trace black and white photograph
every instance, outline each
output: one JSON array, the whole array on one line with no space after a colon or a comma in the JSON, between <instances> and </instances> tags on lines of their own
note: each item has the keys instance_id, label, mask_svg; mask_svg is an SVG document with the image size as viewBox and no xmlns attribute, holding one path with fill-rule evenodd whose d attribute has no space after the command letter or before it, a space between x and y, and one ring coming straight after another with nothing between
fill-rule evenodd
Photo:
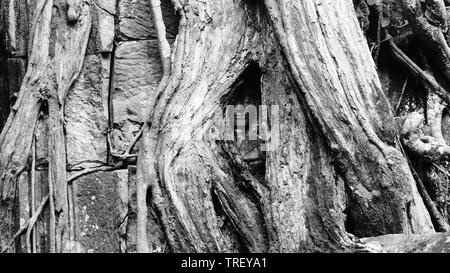
<instances>
[{"instance_id":1,"label":"black and white photograph","mask_svg":"<svg viewBox=\"0 0 450 273\"><path fill-rule=\"evenodd\" d=\"M0 260L19 254L136 254L144 259L162 259L176 270L199 270L203 272L243 269L275 270L275 257L300 261L308 256L288 256L294 254L366 254L449 253L450 244L450 0L0 0L0 253Z\"/></svg>"}]
</instances>

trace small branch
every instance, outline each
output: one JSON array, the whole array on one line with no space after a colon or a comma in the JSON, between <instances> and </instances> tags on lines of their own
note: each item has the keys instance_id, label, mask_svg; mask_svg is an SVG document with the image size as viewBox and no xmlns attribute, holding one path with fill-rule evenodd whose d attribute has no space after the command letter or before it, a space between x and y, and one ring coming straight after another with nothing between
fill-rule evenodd
<instances>
[{"instance_id":1,"label":"small branch","mask_svg":"<svg viewBox=\"0 0 450 273\"><path fill-rule=\"evenodd\" d=\"M153 21L154 21L155 29L157 33L162 66L163 70L163 74L166 75L170 74L171 70L171 49L170 45L167 40L166 35L166 27L164 22L161 8L161 4L160 0L149 0L151 1Z\"/></svg>"},{"instance_id":2,"label":"small branch","mask_svg":"<svg viewBox=\"0 0 450 273\"><path fill-rule=\"evenodd\" d=\"M38 20L39 22L42 13L46 4L47 4L48 0L42 0L37 3L37 4L33 14L33 18L28 39L28 52L27 56L31 59L32 55L32 51L36 29L38 25Z\"/></svg>"},{"instance_id":3,"label":"small branch","mask_svg":"<svg viewBox=\"0 0 450 273\"><path fill-rule=\"evenodd\" d=\"M381 40L380 44L383 44L390 41L391 40L393 40L395 44L400 44L404 42L409 39L413 38L414 33L412 31L408 31L403 34L393 37L389 35L389 36L382 40Z\"/></svg>"},{"instance_id":4,"label":"small branch","mask_svg":"<svg viewBox=\"0 0 450 273\"><path fill-rule=\"evenodd\" d=\"M450 96L448 92L440 85L436 81L436 80L424 71L416 64L399 48L396 45L393 41L391 36L387 33L386 35L389 39L389 43L392 50L396 59L408 68L411 73L418 76L424 80L426 84L428 84L433 91L449 104L450 104Z\"/></svg>"},{"instance_id":5,"label":"small branch","mask_svg":"<svg viewBox=\"0 0 450 273\"><path fill-rule=\"evenodd\" d=\"M130 144L127 150L126 150L124 155L130 155L131 150L132 150L132 149L136 144L143 134L144 127L143 125L139 132L134 138ZM131 156L135 156L133 155L131 155Z\"/></svg>"},{"instance_id":6,"label":"small branch","mask_svg":"<svg viewBox=\"0 0 450 273\"><path fill-rule=\"evenodd\" d=\"M35 135L33 135L32 147L31 158L32 156L31 171L30 191L31 193L31 204L30 208L33 215L35 212L35 174L36 158L36 154L35 156L36 150ZM27 231L26 241L27 253L32 253L33 249L35 251L36 247L35 236L33 236L33 246L31 246L31 234L32 230Z\"/></svg>"},{"instance_id":7,"label":"small branch","mask_svg":"<svg viewBox=\"0 0 450 273\"><path fill-rule=\"evenodd\" d=\"M54 191L52 174L51 169L51 165L49 164L48 178L49 196L50 216L49 222L50 220L49 227L49 253L55 253L56 239L56 219L54 201Z\"/></svg>"},{"instance_id":8,"label":"small branch","mask_svg":"<svg viewBox=\"0 0 450 273\"><path fill-rule=\"evenodd\" d=\"M415 0L399 0L402 7L404 16L410 24L412 29L418 38L424 41L429 49L436 51L438 55L434 57L446 74L450 73L448 66L450 61L450 49L445 38L444 33L447 33L448 29L447 11L443 0L426 0L426 11L420 8L420 3ZM427 16L427 12L432 18L430 23L430 16Z\"/></svg>"},{"instance_id":9,"label":"small branch","mask_svg":"<svg viewBox=\"0 0 450 273\"><path fill-rule=\"evenodd\" d=\"M382 6L382 2L381 0L377 0L376 2L375 0L375 6L377 14L377 25L376 40L374 48L373 57L375 63L378 63L378 59L380 50L381 38L382 21L383 11Z\"/></svg>"},{"instance_id":10,"label":"small branch","mask_svg":"<svg viewBox=\"0 0 450 273\"><path fill-rule=\"evenodd\" d=\"M157 90L158 97L161 94L171 73L171 54L172 54L170 45L167 40L166 35L166 29L163 18L160 0L151 0L151 7L154 24L158 38L159 48L163 72L163 76ZM142 253L146 253L150 252L150 248L148 244L146 229L147 229L147 204L146 200L147 192L149 186L148 182L143 181L143 179L138 177L137 182L137 233L136 237L137 248L137 252ZM144 123L141 134L149 127ZM150 119L153 114L149 112L145 117ZM149 111L154 111L156 107L152 107ZM159 101L159 98L156 100Z\"/></svg>"},{"instance_id":11,"label":"small branch","mask_svg":"<svg viewBox=\"0 0 450 273\"><path fill-rule=\"evenodd\" d=\"M43 209L49 198L49 195L46 195L41 203L40 207L38 209L30 219L29 222L27 230L26 237L27 239L31 237L31 233L34 229L34 227Z\"/></svg>"},{"instance_id":12,"label":"small branch","mask_svg":"<svg viewBox=\"0 0 450 273\"><path fill-rule=\"evenodd\" d=\"M401 103L403 99L404 93L405 93L409 78L410 77L407 77L403 85L401 94L395 109L395 113L397 114L399 110Z\"/></svg>"},{"instance_id":13,"label":"small branch","mask_svg":"<svg viewBox=\"0 0 450 273\"><path fill-rule=\"evenodd\" d=\"M106 172L118 170L124 166L123 161L119 162L114 166L104 166L93 168L87 169L76 174L67 180L68 185L69 184L81 177L87 175L98 172Z\"/></svg>"},{"instance_id":14,"label":"small branch","mask_svg":"<svg viewBox=\"0 0 450 273\"><path fill-rule=\"evenodd\" d=\"M117 154L114 150L112 146L111 134L112 133L108 132L107 142L110 152L111 155L115 158L121 160L126 160L130 158L138 157L138 154L130 154L132 149L137 143L143 134L144 129L143 125L139 132L133 139L127 149L123 154Z\"/></svg>"}]
</instances>

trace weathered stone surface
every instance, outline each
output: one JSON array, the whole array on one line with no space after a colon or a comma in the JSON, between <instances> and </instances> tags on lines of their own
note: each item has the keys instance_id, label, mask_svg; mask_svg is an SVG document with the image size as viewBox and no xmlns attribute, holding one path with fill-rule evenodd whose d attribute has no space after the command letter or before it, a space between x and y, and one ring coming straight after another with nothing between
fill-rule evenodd
<instances>
[{"instance_id":1,"label":"weathered stone surface","mask_svg":"<svg viewBox=\"0 0 450 273\"><path fill-rule=\"evenodd\" d=\"M36 244L37 248L34 252L40 253L44 253L48 252L48 247L49 239L47 235L48 226L49 220L49 208L48 204L47 204L40 216L35 226L36 238ZM37 170L35 174L35 187L34 193L35 205L35 209L37 209L45 195L48 194L48 170Z\"/></svg>"},{"instance_id":2,"label":"weathered stone surface","mask_svg":"<svg viewBox=\"0 0 450 273\"><path fill-rule=\"evenodd\" d=\"M119 252L120 246L120 228L125 218L124 201L121 197L126 196L126 185L128 176L126 169L112 172L102 172L89 175L80 178L73 183L74 191L75 219L76 223L76 239L81 244L83 251L90 253Z\"/></svg>"},{"instance_id":3,"label":"weathered stone surface","mask_svg":"<svg viewBox=\"0 0 450 273\"><path fill-rule=\"evenodd\" d=\"M100 6L100 4L93 5L92 12L93 10L93 21L91 33L87 51L88 54L99 53L108 53L112 52L115 33L115 21L113 13L109 10L115 11L115 4L107 4L106 1L101 1L104 7ZM116 2L114 1L108 1L110 2Z\"/></svg>"},{"instance_id":4,"label":"weathered stone surface","mask_svg":"<svg viewBox=\"0 0 450 273\"><path fill-rule=\"evenodd\" d=\"M136 167L133 166L128 169L129 180L128 185L128 193L129 205L127 227L127 252L132 253L136 252L136 218L137 214L136 197ZM147 230L148 242L151 249L155 252L164 252L166 244L165 234L163 230L161 230L155 210L150 202L148 205L148 215Z\"/></svg>"},{"instance_id":5,"label":"weathered stone surface","mask_svg":"<svg viewBox=\"0 0 450 273\"><path fill-rule=\"evenodd\" d=\"M114 149L122 153L127 148L133 137L140 129L140 124L144 121L143 117L146 106L155 100L156 93L155 92L162 75L157 42L155 41L134 41L130 42L123 42L118 45L116 53L116 61L114 74L114 89L112 95L114 129L113 136Z\"/></svg>"},{"instance_id":6,"label":"weathered stone surface","mask_svg":"<svg viewBox=\"0 0 450 273\"><path fill-rule=\"evenodd\" d=\"M150 1L146 0L119 0L119 25L121 38L125 40L132 39L143 39L156 38L156 34L153 27L153 22L151 16L151 12ZM178 30L179 19L175 13L171 0L163 0L161 2L162 10L167 31L167 38L174 38Z\"/></svg>"},{"instance_id":7,"label":"weathered stone surface","mask_svg":"<svg viewBox=\"0 0 450 273\"><path fill-rule=\"evenodd\" d=\"M66 115L66 135L67 157L67 163L70 167L89 164L90 163L105 163L107 160L107 148L106 135L108 124L108 98L110 66L110 58L97 55L87 55L80 75L69 92L65 111Z\"/></svg>"},{"instance_id":8,"label":"weathered stone surface","mask_svg":"<svg viewBox=\"0 0 450 273\"><path fill-rule=\"evenodd\" d=\"M134 166L126 170L120 170L112 172L101 172L82 177L73 183L74 191L74 197L76 229L76 239L81 245L80 249L84 252L126 252L131 253L136 252L136 170ZM162 252L165 245L165 234L159 227L157 217L151 204L149 204L148 223L149 244L155 252Z\"/></svg>"}]
</instances>

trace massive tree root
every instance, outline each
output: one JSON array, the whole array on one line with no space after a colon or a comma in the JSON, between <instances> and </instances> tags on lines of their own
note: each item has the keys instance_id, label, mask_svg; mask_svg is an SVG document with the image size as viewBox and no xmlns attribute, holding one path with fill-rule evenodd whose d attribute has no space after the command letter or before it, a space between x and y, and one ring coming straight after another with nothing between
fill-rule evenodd
<instances>
[{"instance_id":1,"label":"massive tree root","mask_svg":"<svg viewBox=\"0 0 450 273\"><path fill-rule=\"evenodd\" d=\"M407 162L401 153L393 123L393 114L382 92L373 63L366 61L371 58L355 18L346 16L354 10L348 1L267 1L264 5L247 2L223 1L221 5L192 1L174 1L181 18L180 31L174 47L171 74L161 90L159 100L149 116L138 161L138 236L141 252L150 251L145 234L147 199L155 205L172 251L254 251L373 251L350 233L359 237L395 233L428 233L434 231L430 217L419 194ZM242 74L253 63L259 64L262 72L261 87L262 104L280 106L280 129L283 133L276 148L267 152L265 180L256 178L239 155L235 143L209 140L203 138L212 126L213 114L223 110L235 91L236 75ZM222 212L229 226L221 224ZM360 43L355 52L354 42Z\"/></svg>"},{"instance_id":2,"label":"massive tree root","mask_svg":"<svg viewBox=\"0 0 450 273\"><path fill-rule=\"evenodd\" d=\"M232 208L235 216L233 224L244 234L250 235L245 244L249 249L263 251L266 247L262 239L264 228L253 214L258 207L243 195L235 195L235 200L230 200L227 191L239 192L233 182L226 176L226 169L217 162L210 146L201 139L204 132L200 127L207 128L210 121L203 114L212 113L221 106L220 101L234 81L234 75L241 73L250 61L251 53L240 49L251 48L256 34L253 30L249 30L245 23L245 11L230 2L223 5L212 5L205 3L193 2L188 5L177 1L175 5L181 15L180 31L175 44L172 71L149 122L149 129L144 133L142 147L138 160L138 180L143 181L139 184L138 205L142 207L138 212L138 219L145 219L145 195L148 185L151 192L152 200L158 210L169 241L169 245L173 251L223 251L230 250L219 228L212 201L214 192L213 188L220 192L218 197L221 203L240 202L240 207L223 205L225 210ZM187 165L195 166L195 170L191 170ZM146 247L140 247L137 251L144 251ZM138 230L145 230L145 226L140 226ZM216 189L215 183L222 186ZM137 224L142 225L143 221Z\"/></svg>"},{"instance_id":3,"label":"massive tree root","mask_svg":"<svg viewBox=\"0 0 450 273\"><path fill-rule=\"evenodd\" d=\"M424 234L448 230L441 206L432 202L419 182L420 194L407 158L399 141L392 110L381 89L370 51L357 24L352 4L345 0L221 1L172 0L181 18L179 33L172 50L167 40L159 0L151 0L153 18L159 44L163 74L155 104L148 106L137 163L137 252L151 252L147 236L147 207L154 206L167 239L168 252L214 252L383 251L379 246L358 238L394 233ZM111 154L120 161L117 165L85 170L68 179L66 175L64 137L64 105L68 90L78 75L82 66L91 27L90 2L75 0L61 1L41 0L37 5L31 37L29 67L15 107L0 137L0 217L3 221L0 225L1 243L9 247L14 239L14 205L18 180L26 178L33 136L39 112L46 106L49 113L49 162L50 252L61 252L72 247L68 230L73 229L67 184L86 174L102 170L116 170L134 155L130 153L141 132L123 155ZM434 96L428 112L429 126L412 114L404 125L401 139L409 154L415 154L433 163L435 169L425 182L429 184L436 171L446 174L436 162L449 160L450 150L443 139L439 126L444 106L438 97ZM215 122L230 106L252 103L264 104L257 114L268 124L258 124L257 131L265 136L257 141L265 161L259 173L251 168L241 149L242 141L234 139L235 127L222 129ZM432 59L450 80L449 51L445 34L448 30L448 22L442 0L426 1L435 16L432 25L415 5L415 1L402 0L404 10L416 35L441 58ZM416 75L421 76L430 90L448 102L450 98L440 83L428 72L415 65L401 50L397 50L399 59ZM258 86L256 93L246 92L244 83L251 74L257 75L251 85ZM29 237L37 216L35 215L18 231ZM51 13L53 8L68 4L67 14ZM375 57L382 41L378 24ZM239 101L248 94L255 97L246 102ZM399 49L388 36L392 49Z\"/></svg>"}]
</instances>

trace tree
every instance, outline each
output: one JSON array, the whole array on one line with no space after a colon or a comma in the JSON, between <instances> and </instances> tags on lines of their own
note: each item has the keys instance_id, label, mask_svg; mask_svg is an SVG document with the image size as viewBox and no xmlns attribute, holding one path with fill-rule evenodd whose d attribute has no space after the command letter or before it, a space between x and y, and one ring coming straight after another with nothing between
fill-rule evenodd
<instances>
[{"instance_id":1,"label":"tree","mask_svg":"<svg viewBox=\"0 0 450 273\"><path fill-rule=\"evenodd\" d=\"M49 195L44 197L40 211L48 202L50 214L49 225L50 251L72 251L75 243L71 237L70 205L67 184L88 173L118 169L136 158L137 170L137 252L155 251L148 244L148 207L153 205L167 240L168 250L175 252L213 252L384 251L378 245L361 238L390 234L420 235L449 230L446 203L436 206L437 195L449 195L441 190L429 195L431 177L438 185L445 181L448 148L442 132L442 118L448 98L446 87L449 54L447 38L448 24L444 0L426 1L423 6L415 1L338 1L326 0L204 1L172 0L180 19L178 34L172 47L168 41L160 0L151 0L153 24L157 35L163 73L155 101L146 106L146 120L135 140L141 139L139 155L131 154L134 141L123 155L113 154L116 164L85 170L68 179L66 173L64 135L64 108L67 92L80 73L91 29L90 1L38 1L32 27L28 69L16 103L0 136L0 187L2 194L0 208L2 245L8 245L14 237L15 229L13 212L18 181L34 175L30 165L36 121L43 106L49 112ZM416 83L430 94L423 108L408 114L400 131L393 104L383 91L375 61L390 54L422 82ZM225 111L227 105L253 105L269 105L269 131L272 138L249 141L207 138L208 132L216 127L213 114ZM400 34L392 38L390 31L394 26L385 22L383 12L393 13L398 10L404 13L398 20L407 21L424 52L429 49L433 54L423 54L420 66L399 48ZM277 146L260 151L265 161L255 167L246 160L243 147L265 144L273 140ZM374 61L355 12L355 7L361 22L368 24L367 40L374 45ZM16 234L27 232L28 239L37 217L32 217ZM52 14L53 5L68 12ZM415 171L424 160L429 164L422 170ZM380 52L382 44L387 46L391 53ZM433 75L438 68L443 70L442 77ZM257 114L263 116L265 108L261 108ZM264 128L258 124L260 133Z\"/></svg>"}]
</instances>

